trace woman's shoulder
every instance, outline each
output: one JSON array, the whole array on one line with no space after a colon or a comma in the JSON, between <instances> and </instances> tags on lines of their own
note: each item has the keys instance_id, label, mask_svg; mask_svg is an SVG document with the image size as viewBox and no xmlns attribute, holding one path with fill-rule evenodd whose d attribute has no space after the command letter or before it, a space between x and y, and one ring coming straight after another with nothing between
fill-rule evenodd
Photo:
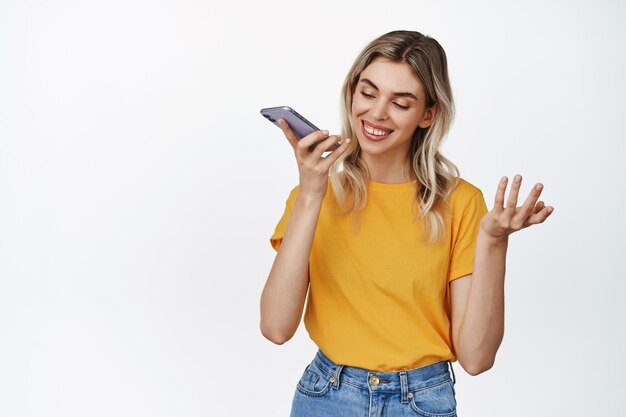
<instances>
[{"instance_id":1,"label":"woman's shoulder","mask_svg":"<svg viewBox=\"0 0 626 417\"><path fill-rule=\"evenodd\" d=\"M476 193L481 191L480 188L461 177L458 177L458 183L453 192L459 194L476 194Z\"/></svg>"},{"instance_id":2,"label":"woman's shoulder","mask_svg":"<svg viewBox=\"0 0 626 417\"><path fill-rule=\"evenodd\" d=\"M458 207L462 208L467 206L470 201L475 198L483 198L482 192L480 188L466 180L458 176L458 182L456 186L452 191L449 198L450 204L454 207Z\"/></svg>"}]
</instances>

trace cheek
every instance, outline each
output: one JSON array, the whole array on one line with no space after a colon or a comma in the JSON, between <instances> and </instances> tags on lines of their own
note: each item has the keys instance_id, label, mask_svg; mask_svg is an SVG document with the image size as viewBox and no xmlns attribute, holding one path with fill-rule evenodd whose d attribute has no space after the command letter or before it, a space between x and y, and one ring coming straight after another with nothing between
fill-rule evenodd
<instances>
[{"instance_id":1,"label":"cheek","mask_svg":"<svg viewBox=\"0 0 626 417\"><path fill-rule=\"evenodd\" d=\"M410 131L414 131L418 126L420 120L419 115L412 115L404 114L396 119L396 124L402 129Z\"/></svg>"},{"instance_id":2,"label":"cheek","mask_svg":"<svg viewBox=\"0 0 626 417\"><path fill-rule=\"evenodd\" d=\"M366 102L357 95L356 94L353 98L352 105L352 114L355 115L359 115L367 111L369 107L368 108L367 102Z\"/></svg>"}]
</instances>

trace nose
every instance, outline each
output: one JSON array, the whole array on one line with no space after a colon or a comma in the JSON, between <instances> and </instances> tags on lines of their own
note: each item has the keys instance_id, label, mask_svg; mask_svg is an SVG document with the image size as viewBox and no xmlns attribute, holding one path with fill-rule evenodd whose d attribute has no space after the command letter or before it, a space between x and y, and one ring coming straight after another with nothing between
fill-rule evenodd
<instances>
[{"instance_id":1,"label":"nose","mask_svg":"<svg viewBox=\"0 0 626 417\"><path fill-rule=\"evenodd\" d=\"M379 99L374 103L373 103L372 107L370 110L370 114L374 119L381 120L385 120L387 117L387 106L384 100Z\"/></svg>"}]
</instances>

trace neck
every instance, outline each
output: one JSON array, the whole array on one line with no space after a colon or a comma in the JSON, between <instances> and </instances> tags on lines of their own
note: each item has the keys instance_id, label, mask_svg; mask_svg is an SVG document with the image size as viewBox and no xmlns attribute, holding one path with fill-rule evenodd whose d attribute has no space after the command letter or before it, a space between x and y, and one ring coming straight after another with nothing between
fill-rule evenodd
<instances>
[{"instance_id":1,"label":"neck","mask_svg":"<svg viewBox=\"0 0 626 417\"><path fill-rule=\"evenodd\" d=\"M393 184L405 183L414 180L415 178L411 171L409 162L405 156L400 158L398 157L387 158L381 155L374 158L366 154L362 154L361 157L368 169L370 180L375 182Z\"/></svg>"}]
</instances>

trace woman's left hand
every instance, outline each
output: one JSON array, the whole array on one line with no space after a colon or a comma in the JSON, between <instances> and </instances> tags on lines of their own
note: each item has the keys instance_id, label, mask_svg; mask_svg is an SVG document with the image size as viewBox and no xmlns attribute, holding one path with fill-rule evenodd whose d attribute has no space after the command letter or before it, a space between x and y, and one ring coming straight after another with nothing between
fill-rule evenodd
<instances>
[{"instance_id":1,"label":"woman's left hand","mask_svg":"<svg viewBox=\"0 0 626 417\"><path fill-rule=\"evenodd\" d=\"M516 207L522 178L521 175L516 175L514 179L505 207L504 200L508 179L507 177L503 177L499 183L495 198L495 203L494 208L481 219L480 226L482 230L491 238L499 240L505 240L512 233L532 225L544 222L555 209L550 206L545 206L543 201L537 201L542 191L543 187L541 183L536 184L521 207Z\"/></svg>"}]
</instances>

